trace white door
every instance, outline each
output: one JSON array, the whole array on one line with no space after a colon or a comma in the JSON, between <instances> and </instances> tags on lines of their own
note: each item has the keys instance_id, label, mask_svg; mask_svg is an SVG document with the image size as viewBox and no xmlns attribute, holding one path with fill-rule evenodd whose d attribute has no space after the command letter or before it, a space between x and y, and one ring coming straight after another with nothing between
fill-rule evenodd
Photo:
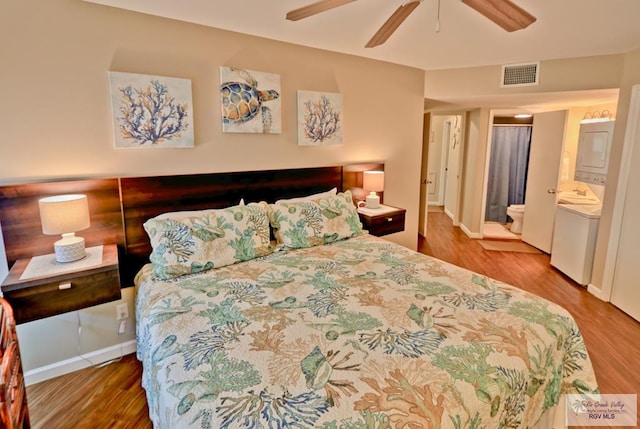
<instances>
[{"instance_id":1,"label":"white door","mask_svg":"<svg viewBox=\"0 0 640 429\"><path fill-rule=\"evenodd\" d=\"M638 263L640 259L640 225L638 221L640 217L640 192L636 191L640 188L640 161L640 85L635 85L632 92L632 99L625 138L625 145L620 176L620 184L623 188L618 190L615 202L616 206L623 205L620 225L618 245L611 292L611 302L640 322L640 285L638 271ZM619 206L613 209L618 210Z\"/></svg>"},{"instance_id":2,"label":"white door","mask_svg":"<svg viewBox=\"0 0 640 429\"><path fill-rule=\"evenodd\" d=\"M556 191L558 184L566 122L568 111L561 111L547 112L534 115L525 200L525 208L522 232L522 240L547 253L551 253L551 248L556 206Z\"/></svg>"},{"instance_id":3,"label":"white door","mask_svg":"<svg viewBox=\"0 0 640 429\"><path fill-rule=\"evenodd\" d=\"M443 143L447 145L446 160L444 202L445 213L452 218L454 225L458 225L458 207L460 183L461 146L460 125L461 120L459 116L455 116L452 123L451 119L445 123L447 140Z\"/></svg>"},{"instance_id":4,"label":"white door","mask_svg":"<svg viewBox=\"0 0 640 429\"><path fill-rule=\"evenodd\" d=\"M430 125L431 117L430 113L425 113L423 119L423 144L422 149L421 172L420 186L419 205L419 220L418 233L424 237L427 237L427 226L428 194L427 196L428 188L428 179L429 175L428 168L428 159L430 138Z\"/></svg>"}]
</instances>

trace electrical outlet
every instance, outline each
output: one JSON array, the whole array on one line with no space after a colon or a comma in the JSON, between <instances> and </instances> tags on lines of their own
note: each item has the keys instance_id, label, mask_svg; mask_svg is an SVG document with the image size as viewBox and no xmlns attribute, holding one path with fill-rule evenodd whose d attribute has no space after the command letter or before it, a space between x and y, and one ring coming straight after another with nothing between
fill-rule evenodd
<instances>
[{"instance_id":1,"label":"electrical outlet","mask_svg":"<svg viewBox=\"0 0 640 429\"><path fill-rule=\"evenodd\" d=\"M118 334L124 334L126 329L126 319L122 319L120 322L119 327Z\"/></svg>"},{"instance_id":2,"label":"electrical outlet","mask_svg":"<svg viewBox=\"0 0 640 429\"><path fill-rule=\"evenodd\" d=\"M126 303L121 303L116 306L116 308L117 320L121 320L129 318L128 317L128 307Z\"/></svg>"}]
</instances>

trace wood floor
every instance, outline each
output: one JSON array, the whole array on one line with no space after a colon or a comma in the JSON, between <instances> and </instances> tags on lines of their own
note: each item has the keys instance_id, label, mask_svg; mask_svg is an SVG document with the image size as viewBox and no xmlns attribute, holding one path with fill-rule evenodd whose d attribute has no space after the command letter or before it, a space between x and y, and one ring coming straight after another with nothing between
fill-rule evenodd
<instances>
[{"instance_id":1,"label":"wood floor","mask_svg":"<svg viewBox=\"0 0 640 429\"><path fill-rule=\"evenodd\" d=\"M459 228L452 227L450 219L444 213L430 212L428 216L428 240L420 240L420 251L532 292L567 308L575 318L583 333L602 393L640 393L640 369L637 364L640 353L640 324L610 304L602 302L549 265L549 256L545 254L533 254L484 250L476 240L469 239ZM101 368L90 368L27 387L27 391L32 427L51 429L151 428L143 389L140 386L141 366L132 353L120 361Z\"/></svg>"}]
</instances>

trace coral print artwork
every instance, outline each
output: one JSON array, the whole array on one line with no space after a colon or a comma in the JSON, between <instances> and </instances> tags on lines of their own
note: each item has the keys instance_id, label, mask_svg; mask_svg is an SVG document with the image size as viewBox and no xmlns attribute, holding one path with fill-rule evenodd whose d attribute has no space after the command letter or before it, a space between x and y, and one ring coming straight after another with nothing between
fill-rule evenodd
<instances>
[{"instance_id":1,"label":"coral print artwork","mask_svg":"<svg viewBox=\"0 0 640 429\"><path fill-rule=\"evenodd\" d=\"M252 133L277 134L281 133L281 126L280 75L253 71L230 67L220 67L220 85L222 128L223 132L236 133Z\"/></svg>"},{"instance_id":2,"label":"coral print artwork","mask_svg":"<svg viewBox=\"0 0 640 429\"><path fill-rule=\"evenodd\" d=\"M306 146L319 145L342 144L343 107L342 94L330 93L308 91L298 90L297 112L298 122L298 145Z\"/></svg>"},{"instance_id":3,"label":"coral print artwork","mask_svg":"<svg viewBox=\"0 0 640 429\"><path fill-rule=\"evenodd\" d=\"M186 79L117 72L109 72L109 76L114 124L115 147L120 148L144 147L155 148L192 148L194 144L191 81Z\"/></svg>"}]
</instances>

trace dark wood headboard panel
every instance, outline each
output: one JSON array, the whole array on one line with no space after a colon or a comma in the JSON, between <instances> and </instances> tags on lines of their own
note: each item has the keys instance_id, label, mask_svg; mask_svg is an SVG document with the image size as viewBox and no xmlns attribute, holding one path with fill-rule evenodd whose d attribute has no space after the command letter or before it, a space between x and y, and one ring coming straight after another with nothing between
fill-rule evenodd
<instances>
[{"instance_id":1,"label":"dark wood headboard panel","mask_svg":"<svg viewBox=\"0 0 640 429\"><path fill-rule=\"evenodd\" d=\"M41 197L73 193L87 194L90 209L91 225L89 229L77 233L85 238L87 247L103 244L118 243L122 287L132 286L134 276L144 263L148 262L151 249L148 237L142 225L146 220L164 212L226 207L239 204L241 197L246 203L260 201L273 202L278 199L297 197L325 191L333 187L343 190L343 166L329 167L166 176L96 179L12 185L0 187L0 219L9 267L18 259L53 252L53 243L60 237L44 235L41 230L38 201Z\"/></svg>"},{"instance_id":2,"label":"dark wood headboard panel","mask_svg":"<svg viewBox=\"0 0 640 429\"><path fill-rule=\"evenodd\" d=\"M118 179L92 179L82 180L13 185L0 187L0 220L8 263L10 267L17 259L46 254L53 253L53 244L61 236L47 236L42 233L38 200L44 197L63 194L78 193L87 194L91 224L89 229L77 233L84 238L87 247L103 244L115 244L124 245L124 236L118 184Z\"/></svg>"},{"instance_id":3,"label":"dark wood headboard panel","mask_svg":"<svg viewBox=\"0 0 640 429\"><path fill-rule=\"evenodd\" d=\"M242 197L246 203L261 201L273 202L278 199L297 197L328 190L335 187L342 191L342 167L323 167L315 168L186 175L128 178L120 179L121 193L125 230L126 262L121 263L121 270L132 278L142 265L148 261L151 249L148 237L142 225L148 219L165 212L214 208L220 208L237 205Z\"/></svg>"}]
</instances>

